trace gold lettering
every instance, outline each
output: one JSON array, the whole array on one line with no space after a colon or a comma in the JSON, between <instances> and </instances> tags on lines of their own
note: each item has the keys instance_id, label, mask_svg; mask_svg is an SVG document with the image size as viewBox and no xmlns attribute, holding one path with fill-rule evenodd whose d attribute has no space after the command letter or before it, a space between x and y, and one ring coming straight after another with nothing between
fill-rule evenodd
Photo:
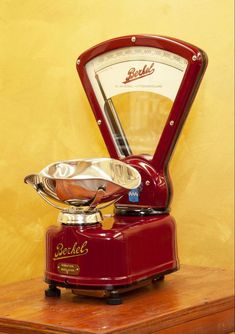
<instances>
[{"instance_id":1,"label":"gold lettering","mask_svg":"<svg viewBox=\"0 0 235 334\"><path fill-rule=\"evenodd\" d=\"M77 242L75 242L72 248L71 254L74 254L72 255L76 254L76 250Z\"/></svg>"},{"instance_id":2,"label":"gold lettering","mask_svg":"<svg viewBox=\"0 0 235 334\"><path fill-rule=\"evenodd\" d=\"M86 240L80 247L77 242L74 243L72 247L64 247L63 243L61 243L57 244L56 249L53 260L55 261L61 259L73 257L80 256L84 255L88 253L88 249L87 246L88 242Z\"/></svg>"},{"instance_id":3,"label":"gold lettering","mask_svg":"<svg viewBox=\"0 0 235 334\"><path fill-rule=\"evenodd\" d=\"M88 253L88 248L86 248L88 242L86 240L82 245L80 251L82 255L84 255Z\"/></svg>"},{"instance_id":4,"label":"gold lettering","mask_svg":"<svg viewBox=\"0 0 235 334\"><path fill-rule=\"evenodd\" d=\"M59 243L56 248L58 252L55 253L55 258L56 258L62 255L63 245L62 243Z\"/></svg>"}]
</instances>

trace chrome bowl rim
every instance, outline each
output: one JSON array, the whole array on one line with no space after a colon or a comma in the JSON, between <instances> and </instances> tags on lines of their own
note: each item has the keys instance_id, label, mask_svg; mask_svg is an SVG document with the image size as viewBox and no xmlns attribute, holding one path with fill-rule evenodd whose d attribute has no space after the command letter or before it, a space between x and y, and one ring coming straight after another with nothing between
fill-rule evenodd
<instances>
[{"instance_id":1,"label":"chrome bowl rim","mask_svg":"<svg viewBox=\"0 0 235 334\"><path fill-rule=\"evenodd\" d=\"M108 161L108 162L112 161L117 164L125 166L126 165L128 165L128 169L131 170L137 182L136 183L136 188L140 187L141 181L141 177L139 173L136 168L135 168L123 161L111 158L85 158L83 159L74 159L57 161L52 163L48 165L40 171L37 175L41 178L45 178L53 180L84 180L89 179L84 177L84 178L80 175L75 175L77 176L71 178L67 177L54 177L47 173L47 170L51 167L61 164L65 164L69 165L69 163L80 162L97 162ZM130 186L129 187L121 185L113 180L111 179L107 179L90 175L89 178L91 180L103 180L108 181L118 186L120 186L125 189L130 190L134 188Z\"/></svg>"}]
</instances>

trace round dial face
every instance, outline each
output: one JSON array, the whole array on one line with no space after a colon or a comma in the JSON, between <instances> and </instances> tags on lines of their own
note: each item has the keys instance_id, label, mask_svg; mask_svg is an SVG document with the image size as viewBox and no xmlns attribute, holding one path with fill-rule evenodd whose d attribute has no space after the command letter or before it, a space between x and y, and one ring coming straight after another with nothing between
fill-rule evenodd
<instances>
[{"instance_id":1,"label":"round dial face","mask_svg":"<svg viewBox=\"0 0 235 334\"><path fill-rule=\"evenodd\" d=\"M104 115L117 148L121 156L127 156L133 154L153 154L157 145L177 94L186 70L188 62L185 58L171 52L153 47L141 46L132 46L117 49L107 52L90 60L85 66L87 74L93 88L97 100Z\"/></svg>"}]
</instances>

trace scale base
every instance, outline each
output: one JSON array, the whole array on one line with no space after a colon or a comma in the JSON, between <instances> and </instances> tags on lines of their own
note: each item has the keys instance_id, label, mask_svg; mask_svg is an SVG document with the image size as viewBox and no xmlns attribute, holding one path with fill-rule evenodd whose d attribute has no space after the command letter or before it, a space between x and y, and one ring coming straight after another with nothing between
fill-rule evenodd
<instances>
[{"instance_id":1,"label":"scale base","mask_svg":"<svg viewBox=\"0 0 235 334\"><path fill-rule=\"evenodd\" d=\"M59 297L58 287L70 288L74 294L106 298L108 303L113 304L122 303L119 295L132 290L150 284L161 279L166 275L178 269L179 263L177 252L175 221L169 214L140 217L134 216L117 216L105 218L103 222L91 225L73 225L63 224L59 227L50 227L47 232L46 243L46 264L45 279L50 288L46 292L46 296ZM105 224L110 224L108 228Z\"/></svg>"},{"instance_id":2,"label":"scale base","mask_svg":"<svg viewBox=\"0 0 235 334\"><path fill-rule=\"evenodd\" d=\"M57 298L61 296L61 291L57 286L68 289L71 289L72 293L79 296L83 296L106 299L106 303L109 305L118 305L123 303L121 295L128 292L147 286L151 284L155 284L158 282L163 281L166 275L178 270L178 268L174 268L176 269L169 270L165 272L132 284L128 286L121 286L113 287L109 286L106 288L102 287L98 287L91 289L91 287L71 286L52 281L45 280L49 285L48 289L45 290L45 297L55 297Z\"/></svg>"}]
</instances>

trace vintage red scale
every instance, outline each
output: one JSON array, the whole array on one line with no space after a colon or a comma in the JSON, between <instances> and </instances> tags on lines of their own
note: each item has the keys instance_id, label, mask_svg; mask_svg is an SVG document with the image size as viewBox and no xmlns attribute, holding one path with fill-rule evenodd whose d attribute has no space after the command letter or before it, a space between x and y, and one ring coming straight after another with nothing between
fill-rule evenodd
<instances>
[{"instance_id":1,"label":"vintage red scale","mask_svg":"<svg viewBox=\"0 0 235 334\"><path fill-rule=\"evenodd\" d=\"M43 169L40 173L27 176L25 182L31 184L39 194L45 200L60 210L58 224L49 228L46 237L46 263L45 280L49 285L45 296L60 296L60 287L70 288L75 294L81 294L106 297L107 303L118 304L122 302L120 293L163 279L165 275L179 269L177 249L175 221L168 211L172 195L172 185L168 170L169 160L206 68L207 60L206 54L200 49L187 43L172 38L148 35L136 35L111 39L91 48L80 55L77 61L77 70L111 158L82 159L56 162ZM103 217L100 210L113 202L115 214Z\"/></svg>"}]
</instances>

